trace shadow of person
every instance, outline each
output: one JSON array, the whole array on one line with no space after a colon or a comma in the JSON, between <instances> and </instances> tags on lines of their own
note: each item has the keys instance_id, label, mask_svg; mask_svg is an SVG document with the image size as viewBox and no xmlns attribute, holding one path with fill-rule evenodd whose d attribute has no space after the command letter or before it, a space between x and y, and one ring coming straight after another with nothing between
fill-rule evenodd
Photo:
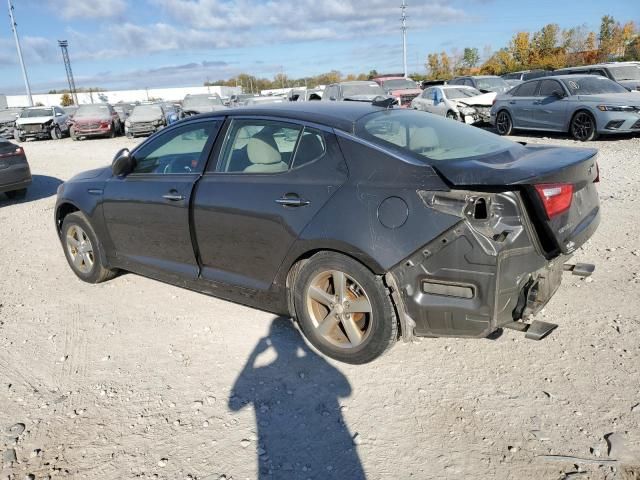
<instances>
[{"instance_id":1,"label":"shadow of person","mask_svg":"<svg viewBox=\"0 0 640 480\"><path fill-rule=\"evenodd\" d=\"M261 339L249 357L230 394L229 409L237 411L252 403L255 412L258 436L258 455L259 479L344 479L355 480L364 479L365 475L349 431L343 420L338 398L350 396L351 392L350 384L342 373L308 348L288 319L280 317L273 320L269 335Z\"/></svg>"}]
</instances>

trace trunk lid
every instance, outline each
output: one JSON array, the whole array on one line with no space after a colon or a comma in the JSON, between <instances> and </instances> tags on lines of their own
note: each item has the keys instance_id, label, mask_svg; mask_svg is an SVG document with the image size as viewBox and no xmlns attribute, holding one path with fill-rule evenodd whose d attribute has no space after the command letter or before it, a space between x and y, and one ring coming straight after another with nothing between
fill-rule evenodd
<instances>
[{"instance_id":1,"label":"trunk lid","mask_svg":"<svg viewBox=\"0 0 640 480\"><path fill-rule=\"evenodd\" d=\"M527 146L508 150L494 155L442 162L434 162L433 167L451 184L452 188L500 190L517 190L521 192L528 215L535 227L542 247L548 257L570 253L579 247L593 234L599 223L600 208L595 182L598 176L598 168L596 162L597 150L593 149L540 146ZM565 195L568 204L555 211L549 204L554 195ZM545 191L549 196L545 200Z\"/></svg>"}]
</instances>

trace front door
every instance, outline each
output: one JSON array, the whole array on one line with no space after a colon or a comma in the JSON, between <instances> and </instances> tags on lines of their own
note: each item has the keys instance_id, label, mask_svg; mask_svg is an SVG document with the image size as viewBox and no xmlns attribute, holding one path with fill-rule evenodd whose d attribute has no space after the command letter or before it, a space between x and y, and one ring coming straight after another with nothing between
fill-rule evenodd
<instances>
[{"instance_id":1,"label":"front door","mask_svg":"<svg viewBox=\"0 0 640 480\"><path fill-rule=\"evenodd\" d=\"M146 275L158 276L175 281L186 278L195 279L199 273L191 238L189 222L189 206L194 183L200 177L216 135L221 125L221 120L205 120L168 129L136 150L132 154L136 161L136 168L128 176L111 178L106 184L103 203L104 219L119 262L123 266Z\"/></svg>"},{"instance_id":2,"label":"front door","mask_svg":"<svg viewBox=\"0 0 640 480\"><path fill-rule=\"evenodd\" d=\"M251 291L265 291L269 289L284 258L292 245L304 228L347 178L347 169L333 132L278 120L260 119L235 119L230 122L216 168L206 173L196 187L194 201L194 226L202 267L201 275L204 281L241 287Z\"/></svg>"}]
</instances>

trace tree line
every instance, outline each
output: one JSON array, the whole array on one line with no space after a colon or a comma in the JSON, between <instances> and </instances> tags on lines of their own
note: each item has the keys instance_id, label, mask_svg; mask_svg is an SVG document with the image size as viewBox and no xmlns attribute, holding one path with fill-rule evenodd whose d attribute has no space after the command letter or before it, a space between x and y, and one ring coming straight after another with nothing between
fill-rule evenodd
<instances>
[{"instance_id":1,"label":"tree line","mask_svg":"<svg viewBox=\"0 0 640 480\"><path fill-rule=\"evenodd\" d=\"M455 50L451 52L430 53L426 60L427 79L446 80L458 75L479 74L501 75L505 73L522 70L542 69L551 70L571 66L586 65L606 61L640 60L640 32L633 21L622 24L609 15L602 16L599 32L590 31L585 25L562 29L555 23L548 24L535 32L521 31L514 34L508 45L494 52L485 47L485 61L481 64L478 47L466 47L461 53Z\"/></svg>"}]
</instances>

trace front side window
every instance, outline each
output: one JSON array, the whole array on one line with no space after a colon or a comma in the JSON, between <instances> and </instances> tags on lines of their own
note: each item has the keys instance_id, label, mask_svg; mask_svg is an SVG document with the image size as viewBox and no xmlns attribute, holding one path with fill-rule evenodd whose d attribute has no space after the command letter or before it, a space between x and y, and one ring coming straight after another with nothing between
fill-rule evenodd
<instances>
[{"instance_id":1,"label":"front side window","mask_svg":"<svg viewBox=\"0 0 640 480\"><path fill-rule=\"evenodd\" d=\"M429 163L429 161L453 161L460 159L495 154L509 150L525 149L521 145L478 128L468 126L460 122L453 122L443 117L429 115L413 110L390 110L365 116L356 124L356 135L382 146L388 147Z\"/></svg>"},{"instance_id":2,"label":"front side window","mask_svg":"<svg viewBox=\"0 0 640 480\"><path fill-rule=\"evenodd\" d=\"M201 172L206 161L208 149L204 148L208 145L209 140L213 141L222 121L213 120L205 122L199 122L178 127L161 135L139 149L134 155L136 163L133 173L144 174L185 174Z\"/></svg>"},{"instance_id":3,"label":"front side window","mask_svg":"<svg viewBox=\"0 0 640 480\"><path fill-rule=\"evenodd\" d=\"M278 173L287 171L292 163L293 157L302 129L299 125L269 120L233 120L229 128L218 171L225 173L244 173L253 174Z\"/></svg>"}]
</instances>

